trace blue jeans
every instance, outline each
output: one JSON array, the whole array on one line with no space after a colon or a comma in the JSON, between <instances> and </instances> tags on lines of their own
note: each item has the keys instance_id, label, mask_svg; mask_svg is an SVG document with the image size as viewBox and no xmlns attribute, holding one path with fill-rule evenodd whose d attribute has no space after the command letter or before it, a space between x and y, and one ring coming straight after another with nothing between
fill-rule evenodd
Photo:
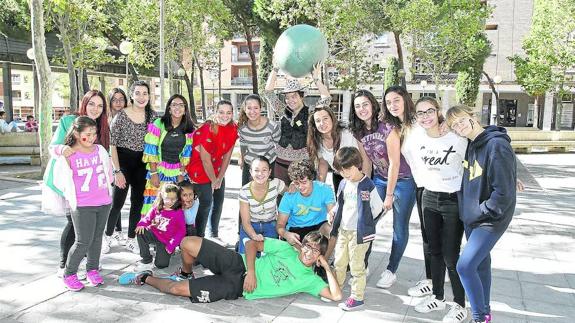
<instances>
[{"instance_id":1,"label":"blue jeans","mask_svg":"<svg viewBox=\"0 0 575 323\"><path fill-rule=\"evenodd\" d=\"M257 234L261 234L265 237L270 238L279 238L276 229L276 221L262 222L251 222L251 225ZM240 226L239 238L240 240L238 248L238 251L241 255L245 253L245 246L244 239L250 239L249 237L243 228L243 226Z\"/></svg>"},{"instance_id":2,"label":"blue jeans","mask_svg":"<svg viewBox=\"0 0 575 323\"><path fill-rule=\"evenodd\" d=\"M484 320L485 316L490 313L491 262L490 257L490 252L505 231L493 232L480 227L472 228L465 226L465 233L468 241L461 254L457 263L457 270L471 305L472 315L474 320Z\"/></svg>"},{"instance_id":3,"label":"blue jeans","mask_svg":"<svg viewBox=\"0 0 575 323\"><path fill-rule=\"evenodd\" d=\"M396 272L404 252L406 248L409 236L409 221L415 202L416 190L416 186L412 177L406 178L399 178L395 187L394 193L393 212L393 237L392 246L387 269L393 273ZM373 181L380 196L384 200L386 195L387 179L375 174Z\"/></svg>"}]
</instances>

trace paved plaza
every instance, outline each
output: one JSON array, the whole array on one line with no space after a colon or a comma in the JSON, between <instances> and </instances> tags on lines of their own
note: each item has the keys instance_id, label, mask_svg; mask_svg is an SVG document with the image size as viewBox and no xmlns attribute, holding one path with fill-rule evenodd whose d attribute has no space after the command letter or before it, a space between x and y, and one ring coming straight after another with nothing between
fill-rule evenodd
<instances>
[{"instance_id":1,"label":"paved plaza","mask_svg":"<svg viewBox=\"0 0 575 323\"><path fill-rule=\"evenodd\" d=\"M392 288L384 290L374 287L387 262L391 244L391 215L378 223L378 235L369 263L368 283L364 310L353 312L342 312L335 303L327 303L306 294L267 300L247 301L243 299L206 304L191 304L188 299L161 294L150 286L119 286L117 277L130 269L140 256L128 253L120 246L113 247L111 253L102 257L105 285L97 288L88 287L80 292L68 292L55 274L57 269L60 233L65 223L64 216L47 216L40 212L40 187L35 180L14 178L15 174L29 171L30 167L0 165L0 322L281 322L439 322L447 311L422 314L415 312L413 307L418 300L407 295L407 289L424 277L421 241L418 218L414 210L410 225L410 241L398 271L398 280ZM534 154L518 156L521 163L518 169L519 178L526 184L526 191L519 194L515 217L510 227L492 253L493 263L492 307L494 322L575 322L575 217L573 205L575 194L575 154ZM240 184L241 172L238 166L231 166L226 176L227 190L220 231L223 239L229 243L235 242L238 210L237 194ZM175 270L179 265L179 258L174 256L168 272ZM127 207L124 207L123 225L127 226ZM446 295L448 301L453 300L447 282ZM196 275L204 274L201 267L195 267ZM344 297L349 296L349 286L344 287Z\"/></svg>"}]
</instances>

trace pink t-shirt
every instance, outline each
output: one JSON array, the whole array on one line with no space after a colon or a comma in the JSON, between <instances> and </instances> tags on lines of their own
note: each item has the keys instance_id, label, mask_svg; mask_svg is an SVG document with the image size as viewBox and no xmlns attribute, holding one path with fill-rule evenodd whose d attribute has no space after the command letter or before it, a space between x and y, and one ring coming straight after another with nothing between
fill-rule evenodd
<instances>
[{"instance_id":1,"label":"pink t-shirt","mask_svg":"<svg viewBox=\"0 0 575 323\"><path fill-rule=\"evenodd\" d=\"M76 152L69 157L70 166L72 170L76 193L77 207L94 206L100 206L110 204L112 200L108 189L103 162L100 158L98 146L94 146L95 149L90 153Z\"/></svg>"}]
</instances>

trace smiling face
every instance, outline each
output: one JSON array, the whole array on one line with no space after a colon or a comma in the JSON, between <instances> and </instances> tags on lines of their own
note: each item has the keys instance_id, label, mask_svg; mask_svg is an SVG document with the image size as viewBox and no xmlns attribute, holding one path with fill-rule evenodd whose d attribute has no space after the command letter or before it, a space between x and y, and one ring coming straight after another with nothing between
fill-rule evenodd
<instances>
[{"instance_id":1,"label":"smiling face","mask_svg":"<svg viewBox=\"0 0 575 323\"><path fill-rule=\"evenodd\" d=\"M292 182L296 187L298 189L302 196L310 196L313 190L313 181L307 178L302 178L304 179L300 179L292 181Z\"/></svg>"},{"instance_id":2,"label":"smiling face","mask_svg":"<svg viewBox=\"0 0 575 323\"><path fill-rule=\"evenodd\" d=\"M132 96L133 104L136 108L145 108L149 101L149 93L147 87L142 85L137 85L139 86L135 86Z\"/></svg>"},{"instance_id":3,"label":"smiling face","mask_svg":"<svg viewBox=\"0 0 575 323\"><path fill-rule=\"evenodd\" d=\"M97 131L96 127L90 126L91 127L87 127L82 131L76 134L76 140L79 145L83 148L90 149L88 148L92 147L97 137Z\"/></svg>"},{"instance_id":4,"label":"smiling face","mask_svg":"<svg viewBox=\"0 0 575 323\"><path fill-rule=\"evenodd\" d=\"M400 120L402 120L404 116L405 106L404 100L402 96L395 92L389 92L385 97L385 102L388 110L390 114L396 117L400 118Z\"/></svg>"},{"instance_id":5,"label":"smiling face","mask_svg":"<svg viewBox=\"0 0 575 323\"><path fill-rule=\"evenodd\" d=\"M178 197L176 192L169 192L167 193L163 192L162 195L164 209L172 209L172 208L177 201Z\"/></svg>"},{"instance_id":6,"label":"smiling face","mask_svg":"<svg viewBox=\"0 0 575 323\"><path fill-rule=\"evenodd\" d=\"M193 189L189 187L183 187L181 193L182 207L183 209L187 209L191 208L194 202L195 196Z\"/></svg>"},{"instance_id":7,"label":"smiling face","mask_svg":"<svg viewBox=\"0 0 575 323\"><path fill-rule=\"evenodd\" d=\"M118 92L113 95L111 102L111 106L112 110L117 112L118 111L122 110L126 105L125 99L123 95L124 94L122 94Z\"/></svg>"},{"instance_id":8,"label":"smiling face","mask_svg":"<svg viewBox=\"0 0 575 323\"><path fill-rule=\"evenodd\" d=\"M258 101L256 100L247 100L245 104L245 113L249 120L254 121L258 120L260 118L261 114L261 107Z\"/></svg>"},{"instance_id":9,"label":"smiling face","mask_svg":"<svg viewBox=\"0 0 575 323\"><path fill-rule=\"evenodd\" d=\"M365 124L370 125L373 114L373 108L370 100L365 96L359 96L354 99L354 109L355 113L359 119L363 121Z\"/></svg>"},{"instance_id":10,"label":"smiling face","mask_svg":"<svg viewBox=\"0 0 575 323\"><path fill-rule=\"evenodd\" d=\"M313 116L314 120L315 126L321 134L327 134L331 132L333 128L333 121L330 115L327 111L323 110L318 110L320 111L315 112Z\"/></svg>"},{"instance_id":11,"label":"smiling face","mask_svg":"<svg viewBox=\"0 0 575 323\"><path fill-rule=\"evenodd\" d=\"M301 250L299 257L300 261L306 266L309 267L315 264L317 261L320 255L321 255L320 246L316 243L306 242L308 243L303 244Z\"/></svg>"},{"instance_id":12,"label":"smiling face","mask_svg":"<svg viewBox=\"0 0 575 323\"><path fill-rule=\"evenodd\" d=\"M459 135L463 137L466 137L471 139L472 137L471 135L473 131L472 120L469 116L457 116L453 121L451 125L451 128Z\"/></svg>"},{"instance_id":13,"label":"smiling face","mask_svg":"<svg viewBox=\"0 0 575 323\"><path fill-rule=\"evenodd\" d=\"M227 104L220 104L217 108L217 110L216 115L218 124L224 126L231 122L233 118L233 109L231 105Z\"/></svg>"},{"instance_id":14,"label":"smiling face","mask_svg":"<svg viewBox=\"0 0 575 323\"><path fill-rule=\"evenodd\" d=\"M431 129L439 126L439 122L437 110L435 106L429 102L424 101L417 104L416 109L416 114L415 114L417 122L422 128L427 129Z\"/></svg>"},{"instance_id":15,"label":"smiling face","mask_svg":"<svg viewBox=\"0 0 575 323\"><path fill-rule=\"evenodd\" d=\"M180 119L185 115L186 109L185 103L179 98L174 98L171 102L170 104L169 111L172 118L178 120Z\"/></svg>"},{"instance_id":16,"label":"smiling face","mask_svg":"<svg viewBox=\"0 0 575 323\"><path fill-rule=\"evenodd\" d=\"M87 105L86 110L86 115L90 118L94 120L98 119L101 115L103 111L104 107L104 103L101 97L97 95L96 95L91 98L90 99Z\"/></svg>"},{"instance_id":17,"label":"smiling face","mask_svg":"<svg viewBox=\"0 0 575 323\"><path fill-rule=\"evenodd\" d=\"M298 92L290 92L285 94L285 102L288 107L293 111L300 110L303 106L303 99Z\"/></svg>"},{"instance_id":18,"label":"smiling face","mask_svg":"<svg viewBox=\"0 0 575 323\"><path fill-rule=\"evenodd\" d=\"M251 163L250 173L254 181L255 182L261 185L266 183L268 180L271 174L271 169L269 165L269 164L264 161L257 159L256 159Z\"/></svg>"}]
</instances>

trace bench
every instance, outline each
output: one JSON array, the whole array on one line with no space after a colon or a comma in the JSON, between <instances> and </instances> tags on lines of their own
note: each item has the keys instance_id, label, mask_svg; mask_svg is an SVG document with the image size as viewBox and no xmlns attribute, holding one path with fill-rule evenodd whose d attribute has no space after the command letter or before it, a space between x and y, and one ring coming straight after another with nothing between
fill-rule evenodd
<instances>
[{"instance_id":1,"label":"bench","mask_svg":"<svg viewBox=\"0 0 575 323\"><path fill-rule=\"evenodd\" d=\"M0 157L12 157L16 158L20 157L29 158L31 165L40 165L40 155L39 136L37 132L30 133L26 132L9 132L11 133L0 134Z\"/></svg>"},{"instance_id":2,"label":"bench","mask_svg":"<svg viewBox=\"0 0 575 323\"><path fill-rule=\"evenodd\" d=\"M543 152L567 152L575 150L575 131L553 131L531 130L518 130L510 128L507 128L508 134L511 138L511 145L515 152L522 153Z\"/></svg>"}]
</instances>

